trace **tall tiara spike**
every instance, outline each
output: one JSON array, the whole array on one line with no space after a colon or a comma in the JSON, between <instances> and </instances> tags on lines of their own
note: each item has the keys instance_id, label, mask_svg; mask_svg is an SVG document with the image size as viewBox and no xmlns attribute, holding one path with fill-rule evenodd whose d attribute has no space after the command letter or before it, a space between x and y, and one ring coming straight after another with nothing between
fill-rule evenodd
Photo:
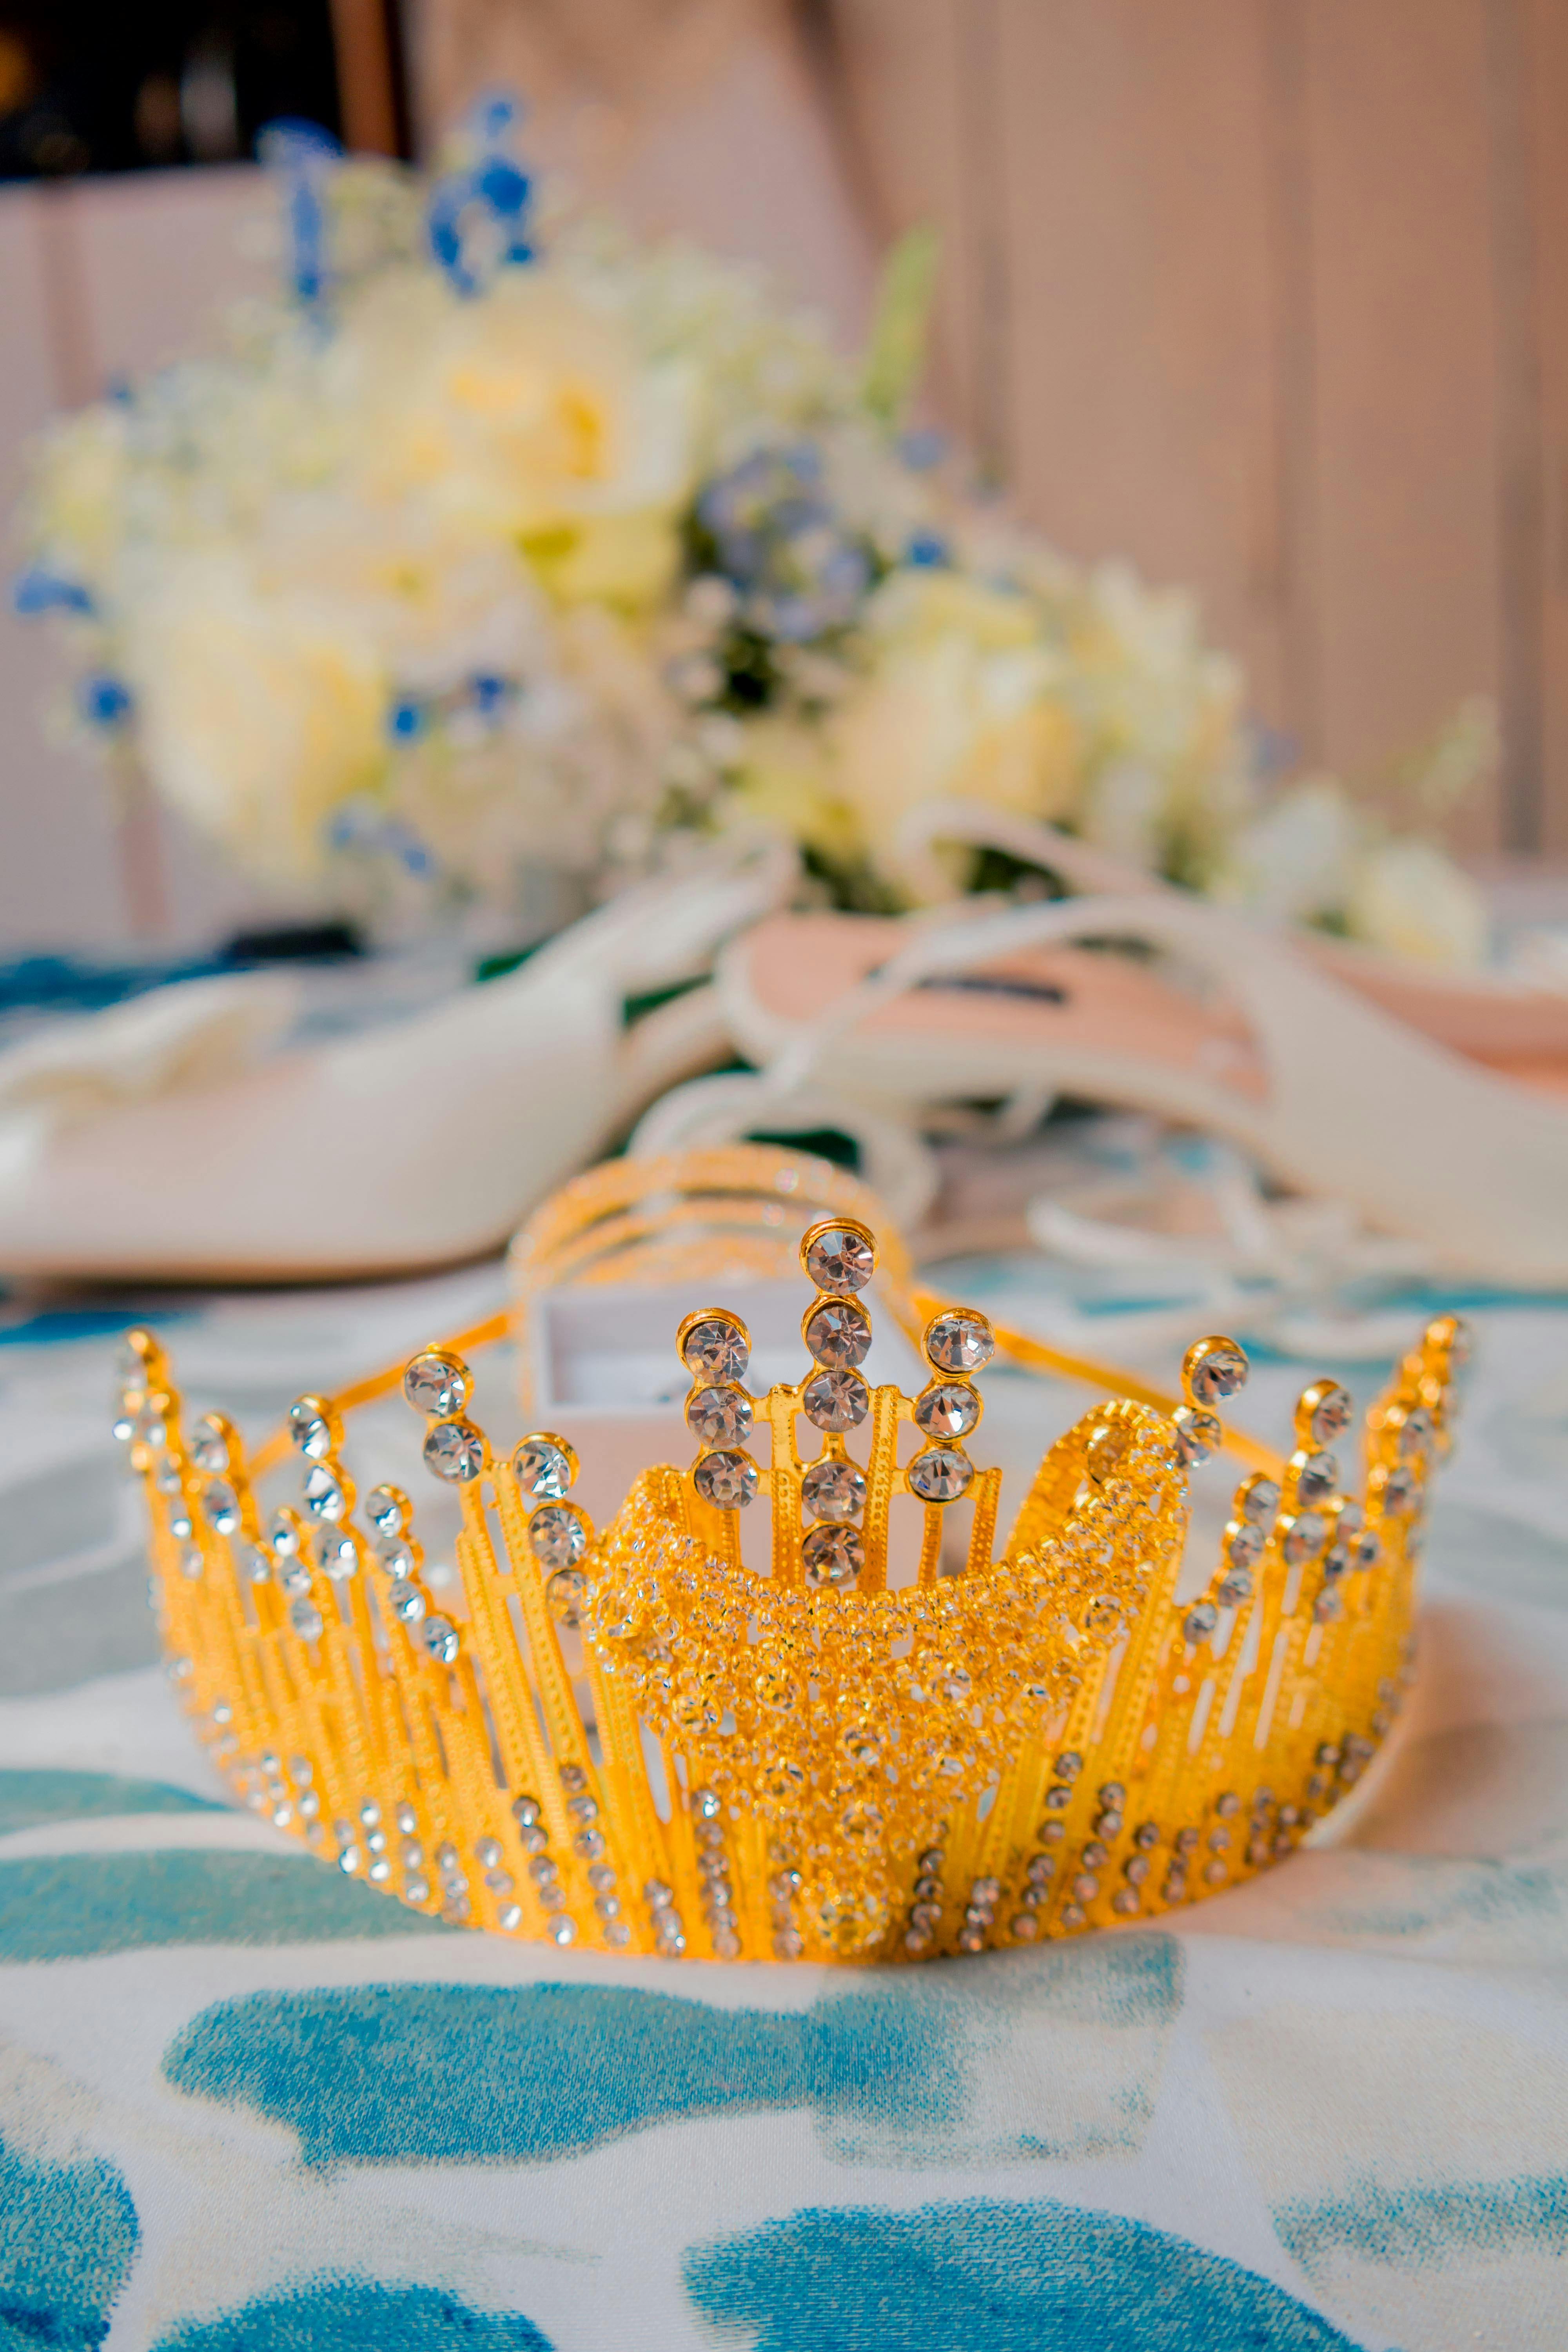
<instances>
[{"instance_id":1,"label":"tall tiara spike","mask_svg":"<svg viewBox=\"0 0 1568 2352\"><path fill-rule=\"evenodd\" d=\"M434 1590L407 1489L382 1482L362 1496L345 1460L346 1412L326 1396L301 1395L253 1469L235 1424L213 1412L186 1424L166 1358L150 1332L130 1335L114 1429L146 1493L156 1607L173 1685L238 1797L347 1874L458 1925L669 1958L910 1959L1020 1944L1160 1914L1244 1880L1289 1853L1359 1778L1394 1720L1411 1675L1414 1576L1431 1475L1449 1446L1468 1338L1457 1318L1436 1320L1365 1420L1365 1499L1346 1483L1352 1401L1332 1380L1304 1390L1279 1475L1255 1467L1236 1489L1213 1574L1197 1597L1179 1600L1192 1475L1227 1444L1268 1459L1221 1421L1248 1375L1245 1350L1223 1335L1193 1345L1169 1410L1127 1395L1101 1403L1049 1446L998 1554L1001 1474L977 1457L984 1372L999 1344L986 1317L958 1306L897 1318L920 1349L923 1381L912 1394L869 1378L878 1244L870 1223L836 1205L800 1234L805 1367L759 1391L748 1326L730 1307L698 1307L677 1329L691 1462L647 1468L602 1530L574 1496L580 1461L565 1436L538 1428L498 1452L475 1414L478 1383L459 1346L435 1341L354 1398L398 1386L420 1419L423 1469L457 1505L456 1577ZM741 1520L762 1510L772 1526L765 1569L742 1559ZM264 1503L258 1488L281 1459L295 1464L294 1496Z\"/></svg>"}]
</instances>

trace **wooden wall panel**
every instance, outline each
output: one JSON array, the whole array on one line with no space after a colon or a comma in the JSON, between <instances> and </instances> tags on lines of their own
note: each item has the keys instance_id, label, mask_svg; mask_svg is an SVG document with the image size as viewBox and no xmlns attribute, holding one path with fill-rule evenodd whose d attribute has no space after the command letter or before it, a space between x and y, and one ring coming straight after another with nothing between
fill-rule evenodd
<instances>
[{"instance_id":1,"label":"wooden wall panel","mask_svg":"<svg viewBox=\"0 0 1568 2352\"><path fill-rule=\"evenodd\" d=\"M1132 556L1151 579L1192 583L1212 635L1242 656L1261 705L1278 719L1281 711L1281 526L1265 58L1258 11L1245 0L1188 0L1180 10L1151 9L1141 0L1007 0L1001 9L993 125L1004 162L1011 305L1008 472L1026 510L1073 554Z\"/></svg>"},{"instance_id":2,"label":"wooden wall panel","mask_svg":"<svg viewBox=\"0 0 1568 2352\"><path fill-rule=\"evenodd\" d=\"M62 675L40 645L40 626L15 615L7 592L0 596L0 956L35 946L82 945L120 937L125 929L117 846L97 778L78 760L48 741L46 731L50 704L63 689ZM47 266L60 199L55 193L27 189L0 194L0 319L5 320L5 360L0 368L0 509L8 520L22 480L21 446L47 419L58 398L59 326ZM5 539L7 583L12 551L9 530Z\"/></svg>"},{"instance_id":3,"label":"wooden wall panel","mask_svg":"<svg viewBox=\"0 0 1568 2352\"><path fill-rule=\"evenodd\" d=\"M262 174L251 167L100 179L61 188L0 190L0 314L6 319L6 364L0 372L0 453L6 514L15 498L21 441L52 412L98 396L115 374L145 373L212 335L222 305L272 282L273 264L249 225L263 226L268 198ZM129 939L170 944L206 940L255 911L255 891L178 823L144 800L121 818L92 761L48 740L47 709L66 690L48 625L16 620L6 601L0 624L0 954L42 945L112 947Z\"/></svg>"},{"instance_id":4,"label":"wooden wall panel","mask_svg":"<svg viewBox=\"0 0 1568 2352\"><path fill-rule=\"evenodd\" d=\"M1489 59L1485 0L1287 0L1299 13L1308 142L1317 635L1321 651L1319 744L1331 763L1361 772L1410 747L1465 695L1501 687L1499 508L1499 326L1494 274ZM1494 837L1495 812L1476 807L1465 817L1467 837L1478 845Z\"/></svg>"},{"instance_id":5,"label":"wooden wall panel","mask_svg":"<svg viewBox=\"0 0 1568 2352\"><path fill-rule=\"evenodd\" d=\"M1534 551L1539 606L1540 718L1542 782L1539 798L1540 846L1560 860L1568 857L1568 12L1559 0L1493 0L1510 12L1517 31L1524 113L1522 145L1528 173L1524 230L1531 301L1529 351L1540 404L1536 445L1540 525Z\"/></svg>"}]
</instances>

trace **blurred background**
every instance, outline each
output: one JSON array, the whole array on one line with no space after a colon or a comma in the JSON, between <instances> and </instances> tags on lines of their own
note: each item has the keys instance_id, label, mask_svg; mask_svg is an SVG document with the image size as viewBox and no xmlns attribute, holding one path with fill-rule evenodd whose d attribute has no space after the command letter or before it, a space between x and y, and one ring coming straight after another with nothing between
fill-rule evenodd
<instances>
[{"instance_id":1,"label":"blurred background","mask_svg":"<svg viewBox=\"0 0 1568 2352\"><path fill-rule=\"evenodd\" d=\"M0 9L1 498L14 503L18 445L49 415L188 347L215 306L269 278L276 264L258 236L257 130L279 114L313 120L357 150L421 159L477 89L504 82L527 93L529 153L646 230L688 230L721 252L756 258L826 311L847 343L864 331L877 260L898 232L929 222L941 236L935 362L926 404L1056 544L1073 556L1128 555L1150 580L1191 584L1211 641L1241 657L1256 715L1292 767L1325 762L1375 799L1384 770L1468 695L1494 698L1504 748L1496 773L1454 816L1453 845L1517 890L1568 855L1568 11L1548 0L1190 0L1177 11L1131 0L299 0L100 6L84 0L5 0ZM0 950L192 944L246 919L249 887L133 792L115 810L90 764L48 738L49 650L9 612L0 622Z\"/></svg>"}]
</instances>

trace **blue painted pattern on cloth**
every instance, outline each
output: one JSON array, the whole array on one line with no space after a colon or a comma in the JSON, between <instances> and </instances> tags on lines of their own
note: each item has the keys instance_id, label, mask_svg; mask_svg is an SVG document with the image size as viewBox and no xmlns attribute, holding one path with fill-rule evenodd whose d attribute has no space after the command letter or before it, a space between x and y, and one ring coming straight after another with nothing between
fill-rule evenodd
<instances>
[{"instance_id":1,"label":"blue painted pattern on cloth","mask_svg":"<svg viewBox=\"0 0 1568 2352\"><path fill-rule=\"evenodd\" d=\"M307 2162L531 2161L579 2151L667 2120L781 2109L808 2109L844 2158L895 2163L935 2161L970 2125L976 2078L985 2066L1005 2066L1016 2036L1047 2020L1075 2033L1135 2029L1163 2025L1177 2009L1179 1946L1160 1936L1115 1939L974 1967L964 1963L826 1990L806 2011L721 2009L672 1995L578 1981L509 1988L435 1984L258 1992L204 2011L168 2049L163 2072L177 2089L242 2106L295 2128ZM1136 2143L1150 2105L1142 2071L1112 2075L1112 2095L1053 2129L1048 2107L1008 2143L1013 2156L1107 2153ZM488 2053L476 2078L475 2050Z\"/></svg>"},{"instance_id":2,"label":"blue painted pattern on cloth","mask_svg":"<svg viewBox=\"0 0 1568 2352\"><path fill-rule=\"evenodd\" d=\"M109 2309L129 2270L139 2239L137 2218L121 2175L100 2159L62 2164L31 2160L0 2141L0 2352L89 2352L107 2334Z\"/></svg>"},{"instance_id":3,"label":"blue painted pattern on cloth","mask_svg":"<svg viewBox=\"0 0 1568 2352\"><path fill-rule=\"evenodd\" d=\"M153 2352L552 2352L547 2338L521 2313L483 2313L443 2292L425 2287L395 2287L369 2282L316 2282L281 2296L258 2300L216 2319L187 2324L160 2340Z\"/></svg>"},{"instance_id":4,"label":"blue painted pattern on cloth","mask_svg":"<svg viewBox=\"0 0 1568 2352\"><path fill-rule=\"evenodd\" d=\"M310 1856L168 1851L39 1857L0 1864L0 1961L32 1961L73 1958L145 1947L203 1943L256 1945L461 1933L340 1876Z\"/></svg>"},{"instance_id":5,"label":"blue painted pattern on cloth","mask_svg":"<svg viewBox=\"0 0 1568 2352\"><path fill-rule=\"evenodd\" d=\"M1046 2201L1008 2203L979 2200L900 2212L868 2208L812 2209L688 2251L682 2267L688 2292L704 2319L751 2352L1355 2352L1351 2339L1265 2278L1138 2221Z\"/></svg>"}]
</instances>

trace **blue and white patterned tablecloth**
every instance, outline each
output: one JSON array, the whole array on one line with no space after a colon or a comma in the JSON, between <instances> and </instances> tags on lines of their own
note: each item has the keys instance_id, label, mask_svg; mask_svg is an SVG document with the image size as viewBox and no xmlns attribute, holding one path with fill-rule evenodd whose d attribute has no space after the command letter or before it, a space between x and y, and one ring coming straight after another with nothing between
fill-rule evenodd
<instances>
[{"instance_id":1,"label":"blue and white patterned tablecloth","mask_svg":"<svg viewBox=\"0 0 1568 2352\"><path fill-rule=\"evenodd\" d=\"M1568 1306L1521 1302L1479 1312L1480 1365L1462 1443L1434 1517L1417 1696L1403 1738L1343 1839L1166 1927L891 1974L580 1958L427 1925L221 1805L158 1667L132 1496L105 1432L112 1317L14 1318L0 1359L0 2347L256 2352L743 2347L742 2352L1307 2352L1307 2347L1563 2347L1568 2326ZM490 1271L413 1288L219 1302L168 1318L187 1393L259 1430L300 1386L328 1386L476 1310L499 1286ZM1247 1402L1253 1425L1279 1428L1306 1366L1268 1366ZM1054 1434L1058 1401L1028 1391L1008 1411Z\"/></svg>"}]
</instances>

